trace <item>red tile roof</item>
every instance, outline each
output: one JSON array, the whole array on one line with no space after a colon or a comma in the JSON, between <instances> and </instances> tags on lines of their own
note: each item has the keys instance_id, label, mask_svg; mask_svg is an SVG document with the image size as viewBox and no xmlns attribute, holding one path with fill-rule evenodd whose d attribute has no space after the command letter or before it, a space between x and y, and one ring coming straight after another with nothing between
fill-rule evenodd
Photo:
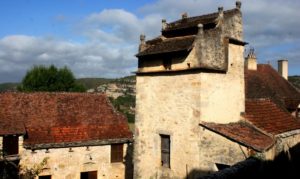
<instances>
[{"instance_id":1,"label":"red tile roof","mask_svg":"<svg viewBox=\"0 0 300 179\"><path fill-rule=\"evenodd\" d=\"M7 120L4 120L0 119L0 136L9 135L22 135L26 133L25 127L23 121L17 121L10 118L12 116L8 116ZM0 116L2 116L1 113Z\"/></svg>"},{"instance_id":2,"label":"red tile roof","mask_svg":"<svg viewBox=\"0 0 300 179\"><path fill-rule=\"evenodd\" d=\"M180 19L176 21L168 23L166 28L162 30L162 35L163 35L167 37L171 37L175 36L179 34L184 34L188 33L189 35L196 34L198 31L197 25L201 23L202 24L205 26L207 24L215 24L216 18L218 17L219 13L217 12L213 13L199 16L184 18L186 19ZM224 18L226 19L231 16L241 12L237 9L230 9L232 10L228 10L224 11ZM191 30L191 29L195 29L196 30Z\"/></svg>"},{"instance_id":3,"label":"red tile roof","mask_svg":"<svg viewBox=\"0 0 300 179\"><path fill-rule=\"evenodd\" d=\"M273 146L274 142L274 140L269 136L263 133L256 129L251 125L245 122L239 122L226 124L222 124L212 123L202 122L200 125L227 138L242 145L253 149L257 151L264 151L268 149Z\"/></svg>"},{"instance_id":4,"label":"red tile roof","mask_svg":"<svg viewBox=\"0 0 300 179\"><path fill-rule=\"evenodd\" d=\"M192 49L193 43L195 39L195 36L193 35L189 35L191 36L176 37L172 38L161 38L161 40L157 40L157 39L149 41L147 41L147 48L139 53L135 56L139 57L151 55L164 54L168 53L184 51L188 51Z\"/></svg>"},{"instance_id":5,"label":"red tile roof","mask_svg":"<svg viewBox=\"0 0 300 179\"><path fill-rule=\"evenodd\" d=\"M245 69L245 76L246 94L246 98L249 99L263 98L267 98L271 99L279 105L283 106L287 109L293 109L293 110L297 108L298 104L300 104L300 93L295 87L282 77L269 65L263 64L259 64L256 71L250 70Z\"/></svg>"},{"instance_id":6,"label":"red tile roof","mask_svg":"<svg viewBox=\"0 0 300 179\"><path fill-rule=\"evenodd\" d=\"M0 93L0 122L0 134L9 134L5 132L7 124L8 123L12 126L22 124L24 124L27 132L27 137L24 141L24 145L28 147L34 147L41 144L51 144L55 145L60 143L89 142L95 140L106 140L127 139L131 140L132 134L129 129L125 117L115 111L107 98L104 94L78 93ZM2 121L6 121L6 125L3 125ZM16 130L16 133L20 131L25 132L21 130Z\"/></svg>"},{"instance_id":7,"label":"red tile roof","mask_svg":"<svg viewBox=\"0 0 300 179\"><path fill-rule=\"evenodd\" d=\"M293 117L292 117L290 113L281 108L276 104L269 99L250 99L246 100L246 119L254 125L259 128L270 134L275 135L286 132L298 129L300 129L300 122L298 121Z\"/></svg>"}]
</instances>

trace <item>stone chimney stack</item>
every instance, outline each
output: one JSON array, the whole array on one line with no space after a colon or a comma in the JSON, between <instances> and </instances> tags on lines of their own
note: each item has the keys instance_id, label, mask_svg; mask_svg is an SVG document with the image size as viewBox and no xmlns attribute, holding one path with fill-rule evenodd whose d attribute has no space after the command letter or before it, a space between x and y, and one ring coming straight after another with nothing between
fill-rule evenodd
<instances>
[{"instance_id":1,"label":"stone chimney stack","mask_svg":"<svg viewBox=\"0 0 300 179\"><path fill-rule=\"evenodd\" d=\"M236 7L237 9L241 9L241 6L242 4L240 0L237 0L236 3Z\"/></svg>"},{"instance_id":2,"label":"stone chimney stack","mask_svg":"<svg viewBox=\"0 0 300 179\"><path fill-rule=\"evenodd\" d=\"M224 12L223 7L218 7L218 16L215 21L216 23L216 27L221 27L223 25L224 17Z\"/></svg>"},{"instance_id":3,"label":"stone chimney stack","mask_svg":"<svg viewBox=\"0 0 300 179\"><path fill-rule=\"evenodd\" d=\"M254 52L254 48L251 48L248 55L247 54L246 61L246 68L249 70L257 70L257 60L256 56Z\"/></svg>"},{"instance_id":4,"label":"stone chimney stack","mask_svg":"<svg viewBox=\"0 0 300 179\"><path fill-rule=\"evenodd\" d=\"M287 80L288 78L288 60L284 59L280 60L278 60L278 72L281 76Z\"/></svg>"},{"instance_id":5,"label":"stone chimney stack","mask_svg":"<svg viewBox=\"0 0 300 179\"><path fill-rule=\"evenodd\" d=\"M162 19L162 30L165 30L167 26L167 24L166 19Z\"/></svg>"},{"instance_id":6,"label":"stone chimney stack","mask_svg":"<svg viewBox=\"0 0 300 179\"><path fill-rule=\"evenodd\" d=\"M188 18L188 16L187 12L185 12L182 14L182 18L183 20Z\"/></svg>"},{"instance_id":7,"label":"stone chimney stack","mask_svg":"<svg viewBox=\"0 0 300 179\"><path fill-rule=\"evenodd\" d=\"M146 40L145 42L146 36L143 34L141 34L140 37L140 43L139 48L139 52L143 51L146 47Z\"/></svg>"}]
</instances>

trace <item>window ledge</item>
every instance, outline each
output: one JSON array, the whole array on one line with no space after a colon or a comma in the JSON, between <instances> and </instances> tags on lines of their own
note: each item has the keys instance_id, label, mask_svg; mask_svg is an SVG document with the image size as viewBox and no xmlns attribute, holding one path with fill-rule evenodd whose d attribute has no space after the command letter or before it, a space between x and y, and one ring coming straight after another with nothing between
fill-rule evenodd
<instances>
[{"instance_id":1,"label":"window ledge","mask_svg":"<svg viewBox=\"0 0 300 179\"><path fill-rule=\"evenodd\" d=\"M124 165L124 161L122 162L111 162L110 164L113 166L117 166Z\"/></svg>"},{"instance_id":2,"label":"window ledge","mask_svg":"<svg viewBox=\"0 0 300 179\"><path fill-rule=\"evenodd\" d=\"M4 158L0 159L1 160L13 161L20 160L20 156L17 154L13 154L15 155L6 155L2 157Z\"/></svg>"}]
</instances>

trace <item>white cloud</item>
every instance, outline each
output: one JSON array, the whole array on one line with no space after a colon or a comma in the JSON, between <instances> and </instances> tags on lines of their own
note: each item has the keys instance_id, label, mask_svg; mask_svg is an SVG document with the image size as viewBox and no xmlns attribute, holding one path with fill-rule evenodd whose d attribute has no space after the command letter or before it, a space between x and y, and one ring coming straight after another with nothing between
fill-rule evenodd
<instances>
[{"instance_id":1,"label":"white cloud","mask_svg":"<svg viewBox=\"0 0 300 179\"><path fill-rule=\"evenodd\" d=\"M137 15L122 9L106 9L99 12L90 14L75 26L73 26L79 36L87 40L83 43L77 43L53 37L39 37L20 35L14 35L3 37L0 41L0 82L7 81L20 81L26 70L35 64L54 64L58 66L68 66L75 73L76 77L114 77L128 75L136 69L137 60L134 56L137 52L140 34L145 33L148 40L160 34L161 26L161 19L165 18L169 22L178 19L183 12L188 12L189 16L194 16L217 11L217 7L222 5L226 9L235 8L235 0L216 1L206 0L188 0L182 1L176 0L161 0L140 8ZM261 62L265 62L269 60L275 61L278 58L288 58L293 65L291 71L300 74L299 68L300 48L300 33L298 32L300 28L300 13L297 12L300 7L300 3L295 0L286 1L280 0L275 0L271 2L267 0L254 0L252 1L243 1L242 6L244 25L245 40L255 47L256 51ZM281 48L287 46L292 48Z\"/></svg>"},{"instance_id":2,"label":"white cloud","mask_svg":"<svg viewBox=\"0 0 300 179\"><path fill-rule=\"evenodd\" d=\"M114 77L128 75L134 67L136 62L134 58L129 58L127 53L134 54L135 52L135 47L127 48L125 52L122 47L112 48L109 45L101 43L94 43L78 44L60 40L27 36L8 36L0 40L0 81L19 81L20 79L30 67L36 64L44 64L48 65L53 64L60 67L67 66L72 70L77 77ZM9 79L16 76L19 77L16 79Z\"/></svg>"}]
</instances>

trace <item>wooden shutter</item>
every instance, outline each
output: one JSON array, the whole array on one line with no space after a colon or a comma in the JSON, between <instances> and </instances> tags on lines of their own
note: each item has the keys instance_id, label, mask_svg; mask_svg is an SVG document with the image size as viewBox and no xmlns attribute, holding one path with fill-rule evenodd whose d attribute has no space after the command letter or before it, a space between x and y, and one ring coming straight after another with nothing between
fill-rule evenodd
<instances>
[{"instance_id":1,"label":"wooden shutter","mask_svg":"<svg viewBox=\"0 0 300 179\"><path fill-rule=\"evenodd\" d=\"M161 135L161 160L162 166L169 168L170 168L170 136L166 135Z\"/></svg>"},{"instance_id":2,"label":"wooden shutter","mask_svg":"<svg viewBox=\"0 0 300 179\"><path fill-rule=\"evenodd\" d=\"M111 160L112 164L114 162L123 162L123 144L112 144L111 147Z\"/></svg>"}]
</instances>

